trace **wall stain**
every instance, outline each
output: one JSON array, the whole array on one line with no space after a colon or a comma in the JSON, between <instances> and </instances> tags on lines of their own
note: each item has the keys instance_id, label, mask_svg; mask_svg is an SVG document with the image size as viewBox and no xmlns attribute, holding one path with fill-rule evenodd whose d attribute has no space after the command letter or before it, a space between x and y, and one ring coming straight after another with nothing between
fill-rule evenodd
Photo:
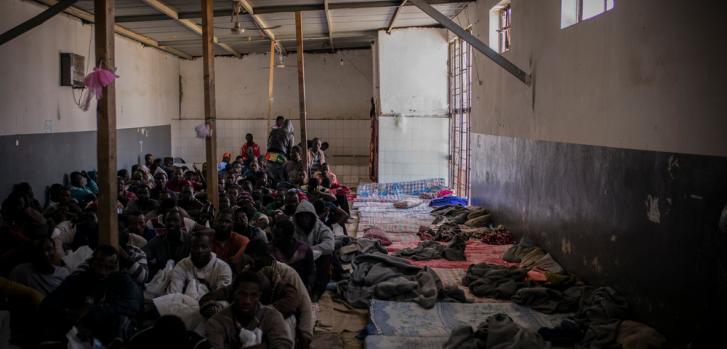
<instances>
[{"instance_id":1,"label":"wall stain","mask_svg":"<svg viewBox=\"0 0 727 349\"><path fill-rule=\"evenodd\" d=\"M646 212L648 219L652 222L656 223L660 223L661 215L659 208L659 198L648 194L645 204L647 208L647 212Z\"/></svg>"}]
</instances>

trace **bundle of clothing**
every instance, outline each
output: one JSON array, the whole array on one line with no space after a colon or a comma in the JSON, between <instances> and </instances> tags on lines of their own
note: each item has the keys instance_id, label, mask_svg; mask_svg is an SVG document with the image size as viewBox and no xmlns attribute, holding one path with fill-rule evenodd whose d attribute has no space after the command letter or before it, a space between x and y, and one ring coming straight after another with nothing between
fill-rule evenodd
<instances>
[{"instance_id":1,"label":"bundle of clothing","mask_svg":"<svg viewBox=\"0 0 727 349\"><path fill-rule=\"evenodd\" d=\"M549 344L538 334L527 329L521 327L514 322L508 315L499 313L490 316L475 329L470 326L463 326L456 328L452 331L448 340L443 346L444 349L514 349L519 348L528 349L551 348L550 342Z\"/></svg>"},{"instance_id":2,"label":"bundle of clothing","mask_svg":"<svg viewBox=\"0 0 727 349\"><path fill-rule=\"evenodd\" d=\"M379 228L375 227L368 227L363 232L363 238L379 240L382 246L388 246L392 244L392 241L388 237L385 231Z\"/></svg>"},{"instance_id":3,"label":"bundle of clothing","mask_svg":"<svg viewBox=\"0 0 727 349\"><path fill-rule=\"evenodd\" d=\"M519 268L527 269L536 268L553 273L563 273L564 270L560 264L555 261L553 257L535 245L533 241L526 237L523 237L516 246L514 245L504 253L503 258L506 261L513 263L519 263Z\"/></svg>"},{"instance_id":4,"label":"bundle of clothing","mask_svg":"<svg viewBox=\"0 0 727 349\"><path fill-rule=\"evenodd\" d=\"M445 247L444 245L438 242L430 240L421 241L415 248L405 248L394 255L406 257L416 260L427 260L443 258L452 261L462 261L466 260L465 254L466 244L465 240L459 236L455 236L448 246Z\"/></svg>"},{"instance_id":5,"label":"bundle of clothing","mask_svg":"<svg viewBox=\"0 0 727 349\"><path fill-rule=\"evenodd\" d=\"M344 298L351 306L358 308L367 308L372 298L386 300L415 302L425 308L432 308L437 301L449 301L466 302L463 291L455 287L444 287L438 276L428 267L423 268L410 264L407 260L379 253L370 254L360 254L353 258L352 264L353 270L349 278L338 283L337 288L338 294Z\"/></svg>"},{"instance_id":6,"label":"bundle of clothing","mask_svg":"<svg viewBox=\"0 0 727 349\"><path fill-rule=\"evenodd\" d=\"M472 227L484 227L491 223L491 214L487 209L475 206L471 207L465 207L464 205L456 204L451 205L447 205L436 208L431 213L431 215L435 216L434 224L444 223L448 222L456 224L463 224Z\"/></svg>"},{"instance_id":7,"label":"bundle of clothing","mask_svg":"<svg viewBox=\"0 0 727 349\"><path fill-rule=\"evenodd\" d=\"M556 346L574 346L578 348L611 348L615 349L623 347L618 342L619 328L623 320L629 316L629 305L625 298L608 286L595 289L584 289L581 295L580 305L576 314L568 319L564 320L560 325L554 328L542 328L537 332Z\"/></svg>"},{"instance_id":8,"label":"bundle of clothing","mask_svg":"<svg viewBox=\"0 0 727 349\"><path fill-rule=\"evenodd\" d=\"M520 289L528 286L526 280L527 270L516 268L512 268L484 263L480 263L469 266L462 281L463 285L469 287L472 294L478 297L484 297L500 299L510 299Z\"/></svg>"}]
</instances>

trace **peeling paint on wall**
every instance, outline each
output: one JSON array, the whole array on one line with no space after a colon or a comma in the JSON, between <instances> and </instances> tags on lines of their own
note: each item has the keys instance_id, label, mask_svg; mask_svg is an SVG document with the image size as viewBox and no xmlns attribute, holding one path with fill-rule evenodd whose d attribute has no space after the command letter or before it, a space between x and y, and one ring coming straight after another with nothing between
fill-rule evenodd
<instances>
[{"instance_id":1,"label":"peeling paint on wall","mask_svg":"<svg viewBox=\"0 0 727 349\"><path fill-rule=\"evenodd\" d=\"M677 173L679 167L679 163L678 160L675 155L671 155L668 160L667 166L667 170L669 174L671 179L676 179Z\"/></svg>"},{"instance_id":2,"label":"peeling paint on wall","mask_svg":"<svg viewBox=\"0 0 727 349\"><path fill-rule=\"evenodd\" d=\"M572 254L573 249L572 248L572 243L568 240L564 238L563 238L561 242L561 251L565 254Z\"/></svg>"},{"instance_id":3,"label":"peeling paint on wall","mask_svg":"<svg viewBox=\"0 0 727 349\"><path fill-rule=\"evenodd\" d=\"M647 212L646 213L649 220L655 223L660 223L661 215L659 208L659 198L648 195L645 204L647 208Z\"/></svg>"}]
</instances>

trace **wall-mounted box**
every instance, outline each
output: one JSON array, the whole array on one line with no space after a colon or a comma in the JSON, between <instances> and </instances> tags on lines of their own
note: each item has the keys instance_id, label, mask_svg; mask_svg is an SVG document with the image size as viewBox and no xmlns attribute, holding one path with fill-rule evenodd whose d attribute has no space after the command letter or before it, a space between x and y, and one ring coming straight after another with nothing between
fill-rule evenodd
<instances>
[{"instance_id":1,"label":"wall-mounted box","mask_svg":"<svg viewBox=\"0 0 727 349\"><path fill-rule=\"evenodd\" d=\"M83 82L85 77L85 57L71 53L60 53L60 86L70 86L74 88L83 88L84 86Z\"/></svg>"}]
</instances>

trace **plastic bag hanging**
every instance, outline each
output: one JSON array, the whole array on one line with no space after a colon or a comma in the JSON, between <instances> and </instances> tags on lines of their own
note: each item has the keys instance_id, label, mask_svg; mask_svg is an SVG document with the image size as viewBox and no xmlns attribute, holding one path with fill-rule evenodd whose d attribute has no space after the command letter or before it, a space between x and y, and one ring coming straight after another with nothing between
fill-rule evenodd
<instances>
[{"instance_id":1,"label":"plastic bag hanging","mask_svg":"<svg viewBox=\"0 0 727 349\"><path fill-rule=\"evenodd\" d=\"M205 123L204 123L195 127L196 137L202 139L213 136L212 135L212 129L209 124Z\"/></svg>"},{"instance_id":2,"label":"plastic bag hanging","mask_svg":"<svg viewBox=\"0 0 727 349\"><path fill-rule=\"evenodd\" d=\"M84 80L84 84L88 91L86 98L82 106L82 110L87 111L90 105L92 94L96 96L97 100L101 99L103 95L103 88L111 84L118 76L114 74L114 72L104 68L96 67L93 72L89 73Z\"/></svg>"}]
</instances>

